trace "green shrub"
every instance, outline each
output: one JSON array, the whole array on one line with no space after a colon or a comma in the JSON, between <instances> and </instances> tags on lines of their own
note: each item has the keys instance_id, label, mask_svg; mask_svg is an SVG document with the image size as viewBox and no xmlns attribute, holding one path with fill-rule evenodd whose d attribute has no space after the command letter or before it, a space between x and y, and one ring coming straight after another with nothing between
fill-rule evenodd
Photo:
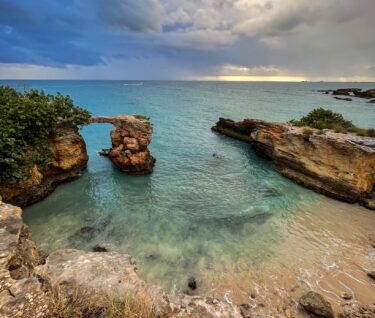
<instances>
[{"instance_id":1,"label":"green shrub","mask_svg":"<svg viewBox=\"0 0 375 318\"><path fill-rule=\"evenodd\" d=\"M319 135L324 134L323 129L329 129L333 130L337 133L341 133L345 134L349 132L361 136L375 137L375 129L365 129L357 127L350 121L344 119L342 115L323 108L317 108L312 111L307 115L303 117L299 120L291 120L290 123L295 126L302 127L309 127L319 129L318 133ZM306 134L305 132L302 133Z\"/></svg>"},{"instance_id":2,"label":"green shrub","mask_svg":"<svg viewBox=\"0 0 375 318\"><path fill-rule=\"evenodd\" d=\"M303 117L299 120L292 120L289 122L293 125L301 127L306 126L318 129L320 130L325 129L333 129L339 127L346 128L346 129L354 126L351 121L345 120L341 114L333 112L329 110L321 108L317 108L312 111L307 115Z\"/></svg>"},{"instance_id":3,"label":"green shrub","mask_svg":"<svg viewBox=\"0 0 375 318\"><path fill-rule=\"evenodd\" d=\"M50 162L51 152L48 141L48 137L52 134L57 124L62 122L76 126L80 126L88 124L91 116L89 112L75 105L69 96L64 96L58 93L54 96L44 93L43 91L33 90L21 93L8 86L0 86L0 182L16 182L25 180L29 177L31 167L35 165L42 169L46 168Z\"/></svg>"}]
</instances>

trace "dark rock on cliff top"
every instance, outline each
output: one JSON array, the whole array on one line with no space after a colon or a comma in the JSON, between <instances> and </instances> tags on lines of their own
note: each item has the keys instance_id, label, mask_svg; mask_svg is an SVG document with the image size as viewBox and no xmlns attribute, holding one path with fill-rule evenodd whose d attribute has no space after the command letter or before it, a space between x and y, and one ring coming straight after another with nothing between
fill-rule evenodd
<instances>
[{"instance_id":1,"label":"dark rock on cliff top","mask_svg":"<svg viewBox=\"0 0 375 318\"><path fill-rule=\"evenodd\" d=\"M334 318L334 313L331 304L321 295L315 292L311 291L305 295L300 298L299 303L307 312L314 314L320 317L329 318Z\"/></svg>"},{"instance_id":2,"label":"dark rock on cliff top","mask_svg":"<svg viewBox=\"0 0 375 318\"><path fill-rule=\"evenodd\" d=\"M371 271L366 274L371 278L375 280L375 270L373 271Z\"/></svg>"}]
</instances>

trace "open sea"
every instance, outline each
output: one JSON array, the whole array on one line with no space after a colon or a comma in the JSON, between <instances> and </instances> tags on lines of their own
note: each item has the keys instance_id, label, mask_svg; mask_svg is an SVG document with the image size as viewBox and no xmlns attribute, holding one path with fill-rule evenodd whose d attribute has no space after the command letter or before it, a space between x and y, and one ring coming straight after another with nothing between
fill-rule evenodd
<instances>
[{"instance_id":1,"label":"open sea","mask_svg":"<svg viewBox=\"0 0 375 318\"><path fill-rule=\"evenodd\" d=\"M210 295L239 302L249 301L253 292L268 301L279 292L278 297L291 297L306 288L318 289L333 301L343 292L352 291L357 299L365 302L370 295L374 296L374 289L364 272L373 264L375 255L370 253L365 243L367 235L375 229L375 212L327 198L297 185L273 171L268 162L257 156L248 144L213 133L211 129L220 116L233 119L256 118L274 121L286 121L300 117L317 107L325 107L341 113L361 128L375 127L375 104L356 98L351 102L337 100L314 90L353 87L368 89L374 88L375 84L343 83L268 83L246 82L122 81L0 81L22 90L33 88L70 95L76 104L88 109L94 115L139 114L149 116L155 129L150 151L157 160L154 173L148 176L128 176L119 172L107 158L97 155L102 148L109 148L111 125L93 124L82 129L90 158L88 168L79 180L62 185L51 195L43 201L24 210L24 220L32 228L34 241L47 252L63 248L74 248L90 250L97 244L111 250L133 255L137 260L140 276L149 283L159 285L169 292L184 292L187 288L187 279L192 276L199 282L196 294ZM214 153L220 155L220 159L212 157Z\"/></svg>"}]
</instances>

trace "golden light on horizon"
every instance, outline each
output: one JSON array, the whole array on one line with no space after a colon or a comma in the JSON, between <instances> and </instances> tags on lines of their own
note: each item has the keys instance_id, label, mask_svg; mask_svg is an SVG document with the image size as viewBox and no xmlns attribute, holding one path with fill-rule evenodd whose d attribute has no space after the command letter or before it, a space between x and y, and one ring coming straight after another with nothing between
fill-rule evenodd
<instances>
[{"instance_id":1,"label":"golden light on horizon","mask_svg":"<svg viewBox=\"0 0 375 318\"><path fill-rule=\"evenodd\" d=\"M239 82L243 81L244 82L249 81L258 82L256 81L262 82L266 81L271 82L299 82L308 80L308 78L301 76L209 76L201 78L202 80L213 81L235 81Z\"/></svg>"}]
</instances>

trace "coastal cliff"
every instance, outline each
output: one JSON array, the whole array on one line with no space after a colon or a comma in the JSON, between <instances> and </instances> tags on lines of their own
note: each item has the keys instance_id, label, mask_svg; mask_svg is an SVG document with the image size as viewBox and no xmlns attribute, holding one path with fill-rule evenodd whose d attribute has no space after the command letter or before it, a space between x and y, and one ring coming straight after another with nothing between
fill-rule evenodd
<instances>
[{"instance_id":1,"label":"coastal cliff","mask_svg":"<svg viewBox=\"0 0 375 318\"><path fill-rule=\"evenodd\" d=\"M54 191L57 186L62 183L77 178L87 166L88 158L85 142L81 135L80 135L76 126L69 124L59 124L55 129L53 133L49 136L48 141L51 151L51 158L50 163L46 169L41 170L35 165L31 170L31 176L25 181L13 183L0 183L0 193L4 201L19 206L24 207L40 201Z\"/></svg>"},{"instance_id":2,"label":"coastal cliff","mask_svg":"<svg viewBox=\"0 0 375 318\"><path fill-rule=\"evenodd\" d=\"M132 175L142 175L152 173L156 159L151 156L147 146L150 144L153 131L153 128L147 118L140 116L118 115L120 116L101 116L93 117L91 121L93 123L109 123L115 126L115 130L111 131L111 136L112 148L107 150L103 150L101 154L108 156L113 163L124 173Z\"/></svg>"},{"instance_id":3,"label":"coastal cliff","mask_svg":"<svg viewBox=\"0 0 375 318\"><path fill-rule=\"evenodd\" d=\"M272 166L282 175L308 188L333 198L352 203L358 202L368 208L375 209L375 138L355 136L350 134L342 134L331 131L326 131L322 134L318 134L318 130L307 130L301 127L296 127L286 123L276 123L255 119L246 119L240 122L235 122L229 119L220 118L213 130L233 138L249 142L258 153L272 161Z\"/></svg>"},{"instance_id":4,"label":"coastal cliff","mask_svg":"<svg viewBox=\"0 0 375 318\"><path fill-rule=\"evenodd\" d=\"M171 295L164 292L158 287L148 285L138 277L136 263L133 257L115 252L87 252L76 250L63 250L55 251L45 258L41 256L31 238L31 231L22 223L22 209L2 202L0 197L0 317L27 317L52 318L58 304L65 304L58 310L67 310L68 303L75 298L86 301L85 305L98 306L112 305L126 300L126 298L142 296L141 300L143 305L151 306L153 316L149 313L146 317L171 317L234 318L241 317L240 308L228 302L221 301L208 297L181 295ZM55 291L61 291L64 298L55 299ZM80 309L78 304L73 304L75 314ZM97 307L98 312L104 313L105 307ZM89 297L96 300L90 305ZM93 314L92 317L100 317ZM117 317L123 316L118 313Z\"/></svg>"}]
</instances>

